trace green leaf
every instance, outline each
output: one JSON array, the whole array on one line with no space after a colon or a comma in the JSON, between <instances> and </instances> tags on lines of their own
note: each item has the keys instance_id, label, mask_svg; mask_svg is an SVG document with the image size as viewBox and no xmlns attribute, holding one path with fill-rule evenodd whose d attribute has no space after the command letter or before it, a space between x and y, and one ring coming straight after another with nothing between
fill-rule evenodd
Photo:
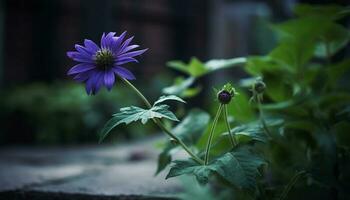
<instances>
[{"instance_id":1,"label":"green leaf","mask_svg":"<svg viewBox=\"0 0 350 200\"><path fill-rule=\"evenodd\" d=\"M267 140L265 133L261 126L257 124L253 125L244 125L238 126L232 129L231 128L231 133L234 134L236 138L239 143L253 141L251 140L265 143ZM229 135L228 131L221 134L227 136Z\"/></svg>"},{"instance_id":2,"label":"green leaf","mask_svg":"<svg viewBox=\"0 0 350 200\"><path fill-rule=\"evenodd\" d=\"M195 144L199 139L206 128L209 122L210 118L209 114L201 110L197 109L192 109L189 113L172 131L175 135L179 137L186 145L190 146ZM159 155L158 160L158 168L156 174L157 174L165 168L171 161L171 155L172 151L176 146L174 145L170 142L168 142L162 153Z\"/></svg>"},{"instance_id":3,"label":"green leaf","mask_svg":"<svg viewBox=\"0 0 350 200\"><path fill-rule=\"evenodd\" d=\"M161 96L156 102L154 102L153 106L154 106L165 101L174 100L174 101L178 101L184 103L186 103L184 100L179 97L178 97L175 95L165 95Z\"/></svg>"},{"instance_id":4,"label":"green leaf","mask_svg":"<svg viewBox=\"0 0 350 200\"><path fill-rule=\"evenodd\" d=\"M345 147L350 147L350 136L349 132L350 128L350 123L347 121L344 121L337 123L332 129L335 135L336 140L338 145L347 146Z\"/></svg>"},{"instance_id":5,"label":"green leaf","mask_svg":"<svg viewBox=\"0 0 350 200\"><path fill-rule=\"evenodd\" d=\"M350 14L350 10L349 7L345 7L337 5L319 5L301 4L297 4L294 9L294 13L298 16L301 17L316 16L320 16L329 18L333 20L337 20L342 18Z\"/></svg>"},{"instance_id":6,"label":"green leaf","mask_svg":"<svg viewBox=\"0 0 350 200\"><path fill-rule=\"evenodd\" d=\"M345 59L339 63L332 65L327 68L328 82L329 85L333 87L334 87L338 84L338 80L342 77L346 77L345 76L350 69L350 59Z\"/></svg>"},{"instance_id":7,"label":"green leaf","mask_svg":"<svg viewBox=\"0 0 350 200\"><path fill-rule=\"evenodd\" d=\"M272 50L268 56L279 64L283 66L284 68L285 69L292 73L296 73L298 69L299 69L305 65L312 57L314 52L316 42L312 40L305 40L293 38L288 39L290 40L281 43L274 49Z\"/></svg>"},{"instance_id":8,"label":"green leaf","mask_svg":"<svg viewBox=\"0 0 350 200\"><path fill-rule=\"evenodd\" d=\"M179 121L176 117L172 112L168 110L169 106L167 105L161 105L157 106L154 106L150 109L145 109L134 106L121 108L119 113L114 114L112 118L105 125L102 130L100 134L100 142L104 139L113 128L123 123L128 124L132 122L140 120L144 125L149 119L158 118L165 118L174 121Z\"/></svg>"},{"instance_id":9,"label":"green leaf","mask_svg":"<svg viewBox=\"0 0 350 200\"><path fill-rule=\"evenodd\" d=\"M167 63L168 68L169 67L185 73L193 77L198 77L204 74L207 70L202 62L197 59L198 58L193 57L188 64L186 64L181 61L171 61Z\"/></svg>"},{"instance_id":10,"label":"green leaf","mask_svg":"<svg viewBox=\"0 0 350 200\"><path fill-rule=\"evenodd\" d=\"M350 33L347 29L340 25L333 23L331 23L327 28L320 36L320 40L317 44L316 48L315 55L322 58L326 58L328 56L332 56L335 54L344 47L346 46L350 39Z\"/></svg>"},{"instance_id":11,"label":"green leaf","mask_svg":"<svg viewBox=\"0 0 350 200\"><path fill-rule=\"evenodd\" d=\"M242 147L232 152L229 152L221 156L208 165L199 165L192 160L187 160L175 161L166 178L169 178L186 174L190 174L195 175L198 181L203 184L207 183L210 177L213 173L217 174L230 183L240 189L251 191L256 191L256 179L260 174L259 169L265 162L261 158L250 152L248 148Z\"/></svg>"},{"instance_id":12,"label":"green leaf","mask_svg":"<svg viewBox=\"0 0 350 200\"><path fill-rule=\"evenodd\" d=\"M232 114L235 118L237 121L244 122L251 121L255 116L254 111L251 105L250 105L248 96L241 90L238 89L237 92L240 94L235 96L232 100L232 103L231 103L227 105L229 114Z\"/></svg>"},{"instance_id":13,"label":"green leaf","mask_svg":"<svg viewBox=\"0 0 350 200\"><path fill-rule=\"evenodd\" d=\"M185 96L183 95L189 88L194 82L195 79L192 77L188 77L190 78L185 79L182 77L178 77L177 79L176 77L174 84L171 86L165 88L161 91L165 94L171 95L177 95L183 97Z\"/></svg>"},{"instance_id":14,"label":"green leaf","mask_svg":"<svg viewBox=\"0 0 350 200\"><path fill-rule=\"evenodd\" d=\"M249 149L243 147L231 152L225 154L219 158L217 160L213 165L217 173L221 175L221 177L225 179L232 184L241 189L252 191L256 191L256 179L260 174L258 169L265 163L261 158L249 151Z\"/></svg>"},{"instance_id":15,"label":"green leaf","mask_svg":"<svg viewBox=\"0 0 350 200\"><path fill-rule=\"evenodd\" d=\"M247 59L243 57L237 57L239 58L225 59L217 59L209 60L209 61L205 63L205 67L207 70L206 74L214 71L223 69L232 67L244 65L247 61Z\"/></svg>"},{"instance_id":16,"label":"green leaf","mask_svg":"<svg viewBox=\"0 0 350 200\"><path fill-rule=\"evenodd\" d=\"M197 169L201 168L205 165L200 165L191 159L187 160L177 160L173 161L174 165L171 168L169 172L166 177L166 179L173 177L179 176L185 174L190 174L192 173Z\"/></svg>"},{"instance_id":17,"label":"green leaf","mask_svg":"<svg viewBox=\"0 0 350 200\"><path fill-rule=\"evenodd\" d=\"M167 63L168 67L175 69L184 73L192 77L197 78L206 74L213 72L217 70L228 68L241 65L245 63L246 63L246 58L242 57L230 59L219 59L209 60L208 62L204 63L197 59L197 58L193 57L188 64L185 63L181 61L171 61Z\"/></svg>"}]
</instances>

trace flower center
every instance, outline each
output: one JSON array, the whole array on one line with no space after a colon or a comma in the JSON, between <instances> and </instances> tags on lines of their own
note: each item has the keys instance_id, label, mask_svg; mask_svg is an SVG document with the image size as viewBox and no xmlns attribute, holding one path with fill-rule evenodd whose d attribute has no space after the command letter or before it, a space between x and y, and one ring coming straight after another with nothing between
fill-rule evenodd
<instances>
[{"instance_id":1,"label":"flower center","mask_svg":"<svg viewBox=\"0 0 350 200\"><path fill-rule=\"evenodd\" d=\"M106 49L102 49L98 51L97 50L95 57L96 55L96 64L99 69L104 70L112 68L114 63L114 58L113 54L110 50Z\"/></svg>"}]
</instances>

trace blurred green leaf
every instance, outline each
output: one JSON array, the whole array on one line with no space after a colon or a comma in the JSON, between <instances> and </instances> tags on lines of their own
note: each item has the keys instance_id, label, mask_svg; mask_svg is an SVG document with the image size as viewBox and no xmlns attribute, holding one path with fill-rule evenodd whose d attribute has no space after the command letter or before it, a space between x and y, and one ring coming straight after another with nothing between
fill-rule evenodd
<instances>
[{"instance_id":1,"label":"blurred green leaf","mask_svg":"<svg viewBox=\"0 0 350 200\"><path fill-rule=\"evenodd\" d=\"M185 63L181 61L171 61L167 63L168 67L175 69L184 73L192 77L197 78L204 75L214 71L222 69L236 66L244 64L246 62L246 58L221 59L219 60L214 59L204 63L197 59L197 58L193 57L188 64Z\"/></svg>"},{"instance_id":2,"label":"blurred green leaf","mask_svg":"<svg viewBox=\"0 0 350 200\"><path fill-rule=\"evenodd\" d=\"M225 59L217 59L209 60L209 61L205 63L205 68L206 66L207 72L205 73L209 73L214 71L223 69L232 67L244 65L247 61L247 59L243 57L237 57L239 58Z\"/></svg>"},{"instance_id":3,"label":"blurred green leaf","mask_svg":"<svg viewBox=\"0 0 350 200\"><path fill-rule=\"evenodd\" d=\"M230 104L227 105L228 110L229 114L230 115L234 116L235 119L240 122L247 122L252 120L255 116L255 114L252 106L250 105L248 96L242 91L238 89L237 92L240 94L236 95L235 95Z\"/></svg>"},{"instance_id":4,"label":"blurred green leaf","mask_svg":"<svg viewBox=\"0 0 350 200\"><path fill-rule=\"evenodd\" d=\"M342 18L350 14L350 8L337 5L321 5L301 4L297 4L294 9L294 12L297 16L301 17L316 16L320 16L329 18L333 20L337 20Z\"/></svg>"},{"instance_id":5,"label":"blurred green leaf","mask_svg":"<svg viewBox=\"0 0 350 200\"><path fill-rule=\"evenodd\" d=\"M183 183L184 192L179 195L179 198L182 200L192 200L196 199L205 200L218 200L223 199L217 196L219 195L212 193L209 186L205 186L198 184L194 178L188 176L184 176L181 178L181 182Z\"/></svg>"},{"instance_id":6,"label":"blurred green leaf","mask_svg":"<svg viewBox=\"0 0 350 200\"><path fill-rule=\"evenodd\" d=\"M170 94L181 96L179 97L186 98L191 97L197 94L200 90L200 88L190 88L190 87L194 82L195 79L192 77L185 79L182 77L178 77L177 79L176 77L174 84L171 86L164 88L163 88L162 92L165 94L172 95Z\"/></svg>"},{"instance_id":7,"label":"blurred green leaf","mask_svg":"<svg viewBox=\"0 0 350 200\"><path fill-rule=\"evenodd\" d=\"M350 33L347 29L340 25L333 23L331 23L327 28L320 36L320 40L317 44L316 48L315 55L322 58L326 58L332 56L338 52L341 49L346 46L350 39Z\"/></svg>"},{"instance_id":8,"label":"blurred green leaf","mask_svg":"<svg viewBox=\"0 0 350 200\"><path fill-rule=\"evenodd\" d=\"M175 69L184 73L190 76L194 77L198 77L206 73L207 71L207 70L202 62L197 59L198 58L193 57L188 64L186 64L181 61L171 61L167 63L167 66L171 68Z\"/></svg>"},{"instance_id":9,"label":"blurred green leaf","mask_svg":"<svg viewBox=\"0 0 350 200\"><path fill-rule=\"evenodd\" d=\"M344 59L346 60L342 60L340 63L334 64L332 65L327 68L327 72L328 84L333 87L334 87L338 84L338 80L343 76L346 75L346 71L347 73L350 69L350 59Z\"/></svg>"}]
</instances>

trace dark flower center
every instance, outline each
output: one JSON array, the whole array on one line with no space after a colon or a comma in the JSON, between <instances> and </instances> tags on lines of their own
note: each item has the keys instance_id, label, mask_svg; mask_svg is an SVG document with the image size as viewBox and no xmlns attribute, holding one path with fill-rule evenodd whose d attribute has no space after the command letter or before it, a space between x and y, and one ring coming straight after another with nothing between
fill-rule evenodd
<instances>
[{"instance_id":1,"label":"dark flower center","mask_svg":"<svg viewBox=\"0 0 350 200\"><path fill-rule=\"evenodd\" d=\"M114 62L114 58L113 54L110 50L106 49L102 49L98 51L97 50L96 57L96 64L99 69L104 70L112 68L115 61Z\"/></svg>"},{"instance_id":2,"label":"dark flower center","mask_svg":"<svg viewBox=\"0 0 350 200\"><path fill-rule=\"evenodd\" d=\"M231 100L231 99L233 96L234 95L230 93L227 91L223 90L219 92L218 95L218 99L220 102L220 103L224 104L228 104Z\"/></svg>"}]
</instances>

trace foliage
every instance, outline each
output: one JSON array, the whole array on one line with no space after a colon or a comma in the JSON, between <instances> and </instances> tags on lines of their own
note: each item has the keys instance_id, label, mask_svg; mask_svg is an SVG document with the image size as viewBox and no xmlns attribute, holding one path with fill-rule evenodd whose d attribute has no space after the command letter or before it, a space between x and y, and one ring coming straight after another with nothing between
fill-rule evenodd
<instances>
[{"instance_id":1,"label":"foliage","mask_svg":"<svg viewBox=\"0 0 350 200\"><path fill-rule=\"evenodd\" d=\"M349 44L350 32L339 21L348 16L350 12L348 7L334 6L314 6L302 4L295 7L296 18L271 26L279 38L277 46L264 56L254 56L217 61L202 62L193 57L188 64L180 61L170 61L167 66L188 75L162 91L167 94L176 94L187 99L198 94L200 86L193 87L194 82L200 77L208 75L217 70L245 65L243 69L252 77L243 79L236 85L240 85L246 89L237 89L239 93L228 106L228 110L233 116L209 123L206 130L195 146L202 158L210 154L212 158L207 166L191 160L174 160L167 178L187 174L194 175L199 183L205 184L209 182L221 185L221 192L228 190L232 192L227 199L235 198L240 199L277 199L309 199L315 197L324 197L346 199L350 197L348 192L350 173L347 169L350 165L350 138L348 132L350 125L349 117L350 97L350 83L346 78L349 74L349 58L344 58L344 48ZM257 93L254 87L258 79L265 89ZM166 162L159 163L158 171L165 168L172 158L167 157ZM205 152L205 143L214 140L213 147ZM233 147L229 142L230 133L238 144ZM196 92L186 96L184 91L195 89ZM249 102L247 90L253 94L253 101ZM226 129L225 120L230 124L236 127ZM159 158L165 158L162 152ZM218 107L216 102L214 107ZM254 97L258 94L259 98Z\"/></svg>"},{"instance_id":2,"label":"foliage","mask_svg":"<svg viewBox=\"0 0 350 200\"><path fill-rule=\"evenodd\" d=\"M349 81L345 78L349 73L349 59L344 58L343 50L350 41L350 32L338 21L350 15L349 7L298 5L295 9L296 18L271 26L278 36L278 43L267 55L202 62L194 57L187 63L180 61L170 61L167 66L182 73L187 77L176 78L173 85L163 89L164 96L160 97L153 105L129 81L123 80L144 102L148 108L131 106L120 109L105 126L102 130L101 139L105 138L112 129L123 123L127 124L140 120L143 124L152 120L170 139L159 156L157 173L170 167L167 178L188 175L194 176L200 184L214 186L214 191L202 190L193 196L208 194L208 199L213 194L224 194L221 199L309 199L325 197L332 199L349 199L350 195L347 190L350 186L350 151L348 130L350 126L349 116L350 100ZM179 120L164 102L170 100L185 103L181 98L189 99L199 94L204 87L193 85L199 78L223 69L242 66L248 77L233 84L226 84L217 96L221 101L215 101L212 107L216 109L216 114L210 122L210 114L198 109L193 109L173 128L164 125L162 119L171 120L175 122ZM173 160L173 153L181 148L189 155L187 159ZM227 82L234 82L231 77ZM243 86L236 89L232 86ZM181 196L189 199L186 195Z\"/></svg>"},{"instance_id":3,"label":"foliage","mask_svg":"<svg viewBox=\"0 0 350 200\"><path fill-rule=\"evenodd\" d=\"M103 91L99 94L93 97L89 97L81 86L70 83L54 83L50 85L42 83L33 83L33 84L17 87L7 91L1 91L0 108L0 122L2 129L0 132L0 143L7 143L10 141L14 143L33 143L46 145L51 144L97 143L98 137L95 133L101 128L101 124L108 119L112 110L116 110L122 104L114 102L120 102L137 103L137 99L128 97L125 90L113 91L109 93ZM153 133L155 129L151 126L145 126L143 131L133 126L121 130L126 134L123 136L117 136L119 140L126 136L130 138L137 137L145 133ZM21 132L23 137L18 137L12 132Z\"/></svg>"},{"instance_id":4,"label":"foliage","mask_svg":"<svg viewBox=\"0 0 350 200\"><path fill-rule=\"evenodd\" d=\"M107 122L101 132L100 139L100 143L104 139L111 130L117 126L123 123L128 124L136 121L141 120L142 124L146 124L149 119L160 118L165 118L174 121L179 121L176 117L172 112L168 110L169 106L165 104L159 104L165 101L173 100L185 103L182 99L174 95L168 96L162 96L155 102L151 108L145 109L134 106L127 107L121 108L119 113L114 114L112 118Z\"/></svg>"}]
</instances>

